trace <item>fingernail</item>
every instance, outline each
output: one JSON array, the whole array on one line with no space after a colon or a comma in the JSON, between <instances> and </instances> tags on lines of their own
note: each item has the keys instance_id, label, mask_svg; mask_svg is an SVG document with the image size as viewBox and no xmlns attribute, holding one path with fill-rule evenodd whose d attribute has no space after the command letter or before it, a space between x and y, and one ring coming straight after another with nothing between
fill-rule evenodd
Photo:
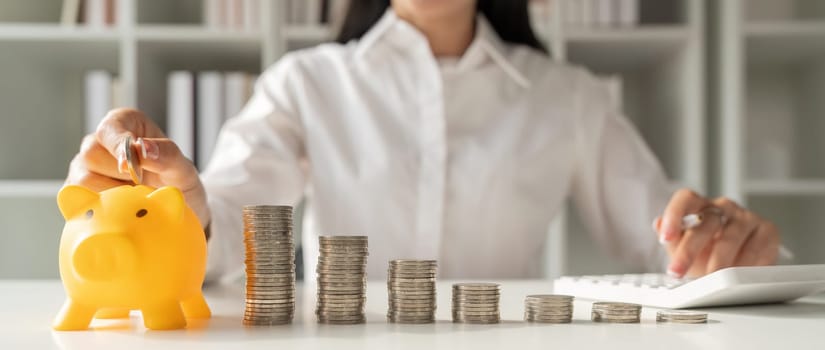
<instances>
[{"instance_id":1,"label":"fingernail","mask_svg":"<svg viewBox=\"0 0 825 350\"><path fill-rule=\"evenodd\" d=\"M664 240L666 241L670 241L674 239L679 235L680 231L674 229L672 221L668 220L665 220L662 225L663 227L663 231L662 235Z\"/></svg>"},{"instance_id":2,"label":"fingernail","mask_svg":"<svg viewBox=\"0 0 825 350\"><path fill-rule=\"evenodd\" d=\"M145 145L145 142L143 138L138 138L137 143L141 151L142 158L146 159L147 157L147 153Z\"/></svg>"},{"instance_id":3,"label":"fingernail","mask_svg":"<svg viewBox=\"0 0 825 350\"><path fill-rule=\"evenodd\" d=\"M658 235L658 240L661 245L665 245L669 242L665 239L665 236L661 234Z\"/></svg>"},{"instance_id":4,"label":"fingernail","mask_svg":"<svg viewBox=\"0 0 825 350\"><path fill-rule=\"evenodd\" d=\"M145 159L155 160L159 159L159 148L156 142L150 140L142 139L142 149L143 155Z\"/></svg>"},{"instance_id":5,"label":"fingernail","mask_svg":"<svg viewBox=\"0 0 825 350\"><path fill-rule=\"evenodd\" d=\"M684 268L681 264L674 262L668 267L667 274L671 276L679 278L683 276L685 272Z\"/></svg>"},{"instance_id":6,"label":"fingernail","mask_svg":"<svg viewBox=\"0 0 825 350\"><path fill-rule=\"evenodd\" d=\"M125 156L122 152L118 152L117 163L117 168L118 174L122 174L125 172L125 168L127 167Z\"/></svg>"}]
</instances>

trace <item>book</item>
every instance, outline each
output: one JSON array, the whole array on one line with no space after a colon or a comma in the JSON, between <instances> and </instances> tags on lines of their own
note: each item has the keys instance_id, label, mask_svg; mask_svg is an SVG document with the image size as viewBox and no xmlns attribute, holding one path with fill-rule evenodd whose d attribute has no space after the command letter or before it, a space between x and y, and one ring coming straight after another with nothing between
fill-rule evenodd
<instances>
[{"instance_id":1,"label":"book","mask_svg":"<svg viewBox=\"0 0 825 350\"><path fill-rule=\"evenodd\" d=\"M639 25L639 0L619 0L617 8L617 24L621 26L630 27Z\"/></svg>"},{"instance_id":2,"label":"book","mask_svg":"<svg viewBox=\"0 0 825 350\"><path fill-rule=\"evenodd\" d=\"M106 17L106 0L84 0L84 25L91 29L97 29L95 30L103 29L106 25L105 19Z\"/></svg>"},{"instance_id":3,"label":"book","mask_svg":"<svg viewBox=\"0 0 825 350\"><path fill-rule=\"evenodd\" d=\"M168 75L167 82L167 136L176 143L183 154L190 160L195 160L195 83L193 74L188 71L173 71Z\"/></svg>"},{"instance_id":4,"label":"book","mask_svg":"<svg viewBox=\"0 0 825 350\"><path fill-rule=\"evenodd\" d=\"M246 103L249 97L247 90L247 74L243 72L228 72L224 74L224 121L237 115L242 109Z\"/></svg>"},{"instance_id":5,"label":"book","mask_svg":"<svg viewBox=\"0 0 825 350\"><path fill-rule=\"evenodd\" d=\"M581 26L583 14L582 13L583 7L582 0L566 0L562 2L563 12L563 19L564 23L570 26L576 27Z\"/></svg>"},{"instance_id":6,"label":"book","mask_svg":"<svg viewBox=\"0 0 825 350\"><path fill-rule=\"evenodd\" d=\"M250 32L256 32L260 31L260 0L243 0L242 9L243 7L243 27L245 31Z\"/></svg>"},{"instance_id":7,"label":"book","mask_svg":"<svg viewBox=\"0 0 825 350\"><path fill-rule=\"evenodd\" d=\"M611 26L615 24L615 16L614 7L620 0L594 0L594 25L603 27L607 26Z\"/></svg>"},{"instance_id":8,"label":"book","mask_svg":"<svg viewBox=\"0 0 825 350\"><path fill-rule=\"evenodd\" d=\"M102 70L91 70L86 73L84 81L85 89L85 124L84 131L88 134L94 133L102 120L112 107L112 75L108 71Z\"/></svg>"},{"instance_id":9,"label":"book","mask_svg":"<svg viewBox=\"0 0 825 350\"><path fill-rule=\"evenodd\" d=\"M204 71L197 74L196 96L196 126L197 130L196 141L197 145L195 154L196 160L195 162L199 169L205 169L209 161L221 127L223 123L225 110L223 104L224 100L223 93L223 77L222 73L215 71Z\"/></svg>"},{"instance_id":10,"label":"book","mask_svg":"<svg viewBox=\"0 0 825 350\"><path fill-rule=\"evenodd\" d=\"M75 26L78 22L79 18L81 1L79 0L64 0L61 12L61 25L66 26Z\"/></svg>"},{"instance_id":11,"label":"book","mask_svg":"<svg viewBox=\"0 0 825 350\"><path fill-rule=\"evenodd\" d=\"M243 24L244 14L243 7L243 0L224 0L224 8L225 24L224 29L231 30L242 30L244 26Z\"/></svg>"},{"instance_id":12,"label":"book","mask_svg":"<svg viewBox=\"0 0 825 350\"><path fill-rule=\"evenodd\" d=\"M224 4L225 0L204 0L203 5L203 23L206 28L214 30L223 28L225 24L225 6Z\"/></svg>"}]
</instances>

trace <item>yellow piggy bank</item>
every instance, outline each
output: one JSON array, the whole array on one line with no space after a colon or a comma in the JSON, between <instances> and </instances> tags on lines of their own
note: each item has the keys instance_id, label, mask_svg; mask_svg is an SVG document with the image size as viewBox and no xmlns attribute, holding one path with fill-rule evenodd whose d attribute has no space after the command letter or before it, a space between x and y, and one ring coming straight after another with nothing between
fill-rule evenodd
<instances>
[{"instance_id":1,"label":"yellow piggy bank","mask_svg":"<svg viewBox=\"0 0 825 350\"><path fill-rule=\"evenodd\" d=\"M56 330L86 330L94 317L128 317L129 310L140 310L146 327L150 329L178 329L186 326L186 318L209 318L211 313L201 291L206 265L206 239L198 219L185 202L181 191L173 187L165 187L155 190L145 186L121 186L98 193L83 187L70 185L62 188L57 197L60 210L66 221L59 247L59 268L67 298L53 325Z\"/></svg>"}]
</instances>

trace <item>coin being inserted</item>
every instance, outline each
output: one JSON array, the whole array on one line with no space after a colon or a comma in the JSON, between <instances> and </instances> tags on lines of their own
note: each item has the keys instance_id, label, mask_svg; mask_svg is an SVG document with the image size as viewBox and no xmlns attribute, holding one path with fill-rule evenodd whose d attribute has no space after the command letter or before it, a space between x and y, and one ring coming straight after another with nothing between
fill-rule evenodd
<instances>
[{"instance_id":1,"label":"coin being inserted","mask_svg":"<svg viewBox=\"0 0 825 350\"><path fill-rule=\"evenodd\" d=\"M133 182L137 185L142 184L143 172L141 167L140 162L139 156L136 150L132 145L132 138L128 136L123 145L123 151L125 155L127 165L129 174Z\"/></svg>"}]
</instances>

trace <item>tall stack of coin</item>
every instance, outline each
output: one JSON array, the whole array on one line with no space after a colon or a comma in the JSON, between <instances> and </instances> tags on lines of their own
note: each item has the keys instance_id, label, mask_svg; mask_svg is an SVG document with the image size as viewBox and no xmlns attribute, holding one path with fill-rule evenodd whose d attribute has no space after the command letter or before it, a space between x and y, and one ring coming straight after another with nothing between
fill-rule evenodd
<instances>
[{"instance_id":1,"label":"tall stack of coin","mask_svg":"<svg viewBox=\"0 0 825 350\"><path fill-rule=\"evenodd\" d=\"M593 322L624 323L640 323L641 305L628 303L614 302L595 302L592 307L591 318Z\"/></svg>"},{"instance_id":2,"label":"tall stack of coin","mask_svg":"<svg viewBox=\"0 0 825 350\"><path fill-rule=\"evenodd\" d=\"M319 236L319 254L317 269L318 295L316 312L318 323L337 324L351 324L364 323L366 319L364 310L366 299L366 267L368 252L368 240L366 236Z\"/></svg>"},{"instance_id":3,"label":"tall stack of coin","mask_svg":"<svg viewBox=\"0 0 825 350\"><path fill-rule=\"evenodd\" d=\"M387 318L389 322L400 323L431 323L435 322L436 300L436 284L437 262L433 260L393 260L389 262L388 277L388 311Z\"/></svg>"},{"instance_id":4,"label":"tall stack of coin","mask_svg":"<svg viewBox=\"0 0 825 350\"><path fill-rule=\"evenodd\" d=\"M243 324L254 326L277 325L292 323L295 307L295 256L292 229L292 206L271 206L257 205L243 207L244 239L246 250L246 301Z\"/></svg>"},{"instance_id":5,"label":"tall stack of coin","mask_svg":"<svg viewBox=\"0 0 825 350\"><path fill-rule=\"evenodd\" d=\"M664 323L688 323L692 324L701 323L707 323L708 314L703 312L699 312L682 310L662 310L657 312L657 322Z\"/></svg>"},{"instance_id":6,"label":"tall stack of coin","mask_svg":"<svg viewBox=\"0 0 825 350\"><path fill-rule=\"evenodd\" d=\"M528 295L525 299L525 312L524 316L526 321L530 322L549 323L570 323L572 319L573 307L573 297L565 295Z\"/></svg>"},{"instance_id":7,"label":"tall stack of coin","mask_svg":"<svg viewBox=\"0 0 825 350\"><path fill-rule=\"evenodd\" d=\"M453 322L462 323L483 323L487 324L500 322L499 302L500 296L500 288L499 284L493 283L458 283L453 285L452 310Z\"/></svg>"}]
</instances>

